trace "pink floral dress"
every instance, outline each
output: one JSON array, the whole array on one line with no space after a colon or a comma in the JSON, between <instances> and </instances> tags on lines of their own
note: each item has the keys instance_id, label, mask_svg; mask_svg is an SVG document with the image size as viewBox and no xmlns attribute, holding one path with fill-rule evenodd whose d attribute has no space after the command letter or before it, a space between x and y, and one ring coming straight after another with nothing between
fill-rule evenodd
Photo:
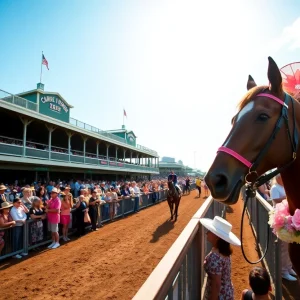
<instances>
[{"instance_id":1,"label":"pink floral dress","mask_svg":"<svg viewBox=\"0 0 300 300\"><path fill-rule=\"evenodd\" d=\"M231 279L231 257L229 256L227 257L223 256L216 252L211 251L206 257L204 261L204 269L208 275L207 282L205 290L204 299L209 299L211 291L211 280L210 275L221 275L221 286L218 300L234 300L234 290L233 285Z\"/></svg>"}]
</instances>

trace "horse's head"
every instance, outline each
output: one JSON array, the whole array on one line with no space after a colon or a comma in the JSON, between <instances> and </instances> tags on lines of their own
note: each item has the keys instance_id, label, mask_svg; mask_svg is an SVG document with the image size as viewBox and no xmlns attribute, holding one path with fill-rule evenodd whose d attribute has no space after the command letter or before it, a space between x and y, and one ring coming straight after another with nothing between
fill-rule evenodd
<instances>
[{"instance_id":1,"label":"horse's head","mask_svg":"<svg viewBox=\"0 0 300 300\"><path fill-rule=\"evenodd\" d=\"M227 204L233 204L237 202L241 188L250 173L256 177L275 167L283 165L292 160L292 143L289 139L284 118L282 116L284 110L287 114L289 119L291 136L293 136L293 105L291 105L291 98L288 98L288 110L282 109L287 105L283 102L285 99L285 95L282 89L282 79L280 71L273 59L269 56L268 77L270 86L257 86L252 77L249 75L247 86L248 92L242 99L239 106L239 111L232 121L232 128L223 145L219 150L213 163L205 177L205 181L209 188L213 197L217 200ZM279 126L279 119L281 119L281 125Z\"/></svg>"},{"instance_id":2,"label":"horse's head","mask_svg":"<svg viewBox=\"0 0 300 300\"><path fill-rule=\"evenodd\" d=\"M173 181L172 180L168 180L168 187L170 190L173 186L174 187Z\"/></svg>"}]
</instances>

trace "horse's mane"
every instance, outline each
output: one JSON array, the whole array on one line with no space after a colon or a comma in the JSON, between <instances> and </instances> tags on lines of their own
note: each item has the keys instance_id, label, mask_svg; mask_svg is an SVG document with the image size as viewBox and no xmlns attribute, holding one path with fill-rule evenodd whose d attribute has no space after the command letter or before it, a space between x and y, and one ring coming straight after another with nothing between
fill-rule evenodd
<instances>
[{"instance_id":1,"label":"horse's mane","mask_svg":"<svg viewBox=\"0 0 300 300\"><path fill-rule=\"evenodd\" d=\"M238 105L239 112L241 110L251 101L260 93L264 92L264 91L270 87L267 86L256 86L249 90L246 95L242 98Z\"/></svg>"},{"instance_id":2,"label":"horse's mane","mask_svg":"<svg viewBox=\"0 0 300 300\"><path fill-rule=\"evenodd\" d=\"M258 94L263 92L269 89L269 87L267 86L256 86L249 90L246 95L242 98L238 105L238 109L239 111L243 109L247 104L255 98ZM283 91L289 94L298 102L300 102L300 93L293 93L285 91Z\"/></svg>"}]
</instances>

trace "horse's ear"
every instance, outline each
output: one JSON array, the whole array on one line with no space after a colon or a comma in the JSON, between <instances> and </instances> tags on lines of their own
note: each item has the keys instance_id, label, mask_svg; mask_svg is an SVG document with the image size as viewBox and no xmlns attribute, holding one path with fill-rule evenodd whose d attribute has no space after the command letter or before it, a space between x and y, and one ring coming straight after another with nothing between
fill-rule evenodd
<instances>
[{"instance_id":1,"label":"horse's ear","mask_svg":"<svg viewBox=\"0 0 300 300\"><path fill-rule=\"evenodd\" d=\"M275 93L279 93L282 89L282 77L279 69L277 65L274 60L270 57L268 57L269 62L268 71L268 77L270 85L270 90Z\"/></svg>"},{"instance_id":2,"label":"horse's ear","mask_svg":"<svg viewBox=\"0 0 300 300\"><path fill-rule=\"evenodd\" d=\"M247 90L250 90L252 88L257 86L257 85L251 75L248 76L247 86Z\"/></svg>"}]
</instances>

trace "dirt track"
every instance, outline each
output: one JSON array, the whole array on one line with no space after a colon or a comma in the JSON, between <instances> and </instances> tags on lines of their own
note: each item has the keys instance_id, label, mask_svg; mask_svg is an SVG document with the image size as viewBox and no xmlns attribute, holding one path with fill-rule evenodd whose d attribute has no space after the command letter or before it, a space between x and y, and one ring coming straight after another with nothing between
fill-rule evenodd
<instances>
[{"instance_id":1,"label":"dirt track","mask_svg":"<svg viewBox=\"0 0 300 300\"><path fill-rule=\"evenodd\" d=\"M183 196L179 210L179 217L176 223L168 222L169 216L169 210L166 202L159 204L116 222L106 225L97 232L90 233L81 238L68 243L55 250L45 250L41 253L32 254L27 258L22 260L8 259L0 264L1 281L0 285L1 299L119 299L131 299L176 239L190 219L205 200L196 198L196 191L193 191L190 196ZM240 248L235 247L232 259L232 277L235 288L235 299L239 299L241 291L248 286L247 277L251 266L243 259ZM233 213L227 215L227 220L233 224L233 231L239 236L239 225L242 207L242 202L233 206ZM251 260L256 258L254 240L249 229L245 234L245 249Z\"/></svg>"},{"instance_id":2,"label":"dirt track","mask_svg":"<svg viewBox=\"0 0 300 300\"><path fill-rule=\"evenodd\" d=\"M178 220L175 224L167 221L170 217L167 202L162 203L141 211L140 213L106 225L97 232L90 233L81 238L68 243L55 250L47 250L34 256L33 255L21 261L10 259L0 266L1 278L7 280L1 280L0 286L1 294L6 299L60 299L64 298L81 299L131 299L139 288L173 243L191 218L205 200L196 198L196 191L192 191L189 196L184 196L181 201Z\"/></svg>"}]
</instances>

